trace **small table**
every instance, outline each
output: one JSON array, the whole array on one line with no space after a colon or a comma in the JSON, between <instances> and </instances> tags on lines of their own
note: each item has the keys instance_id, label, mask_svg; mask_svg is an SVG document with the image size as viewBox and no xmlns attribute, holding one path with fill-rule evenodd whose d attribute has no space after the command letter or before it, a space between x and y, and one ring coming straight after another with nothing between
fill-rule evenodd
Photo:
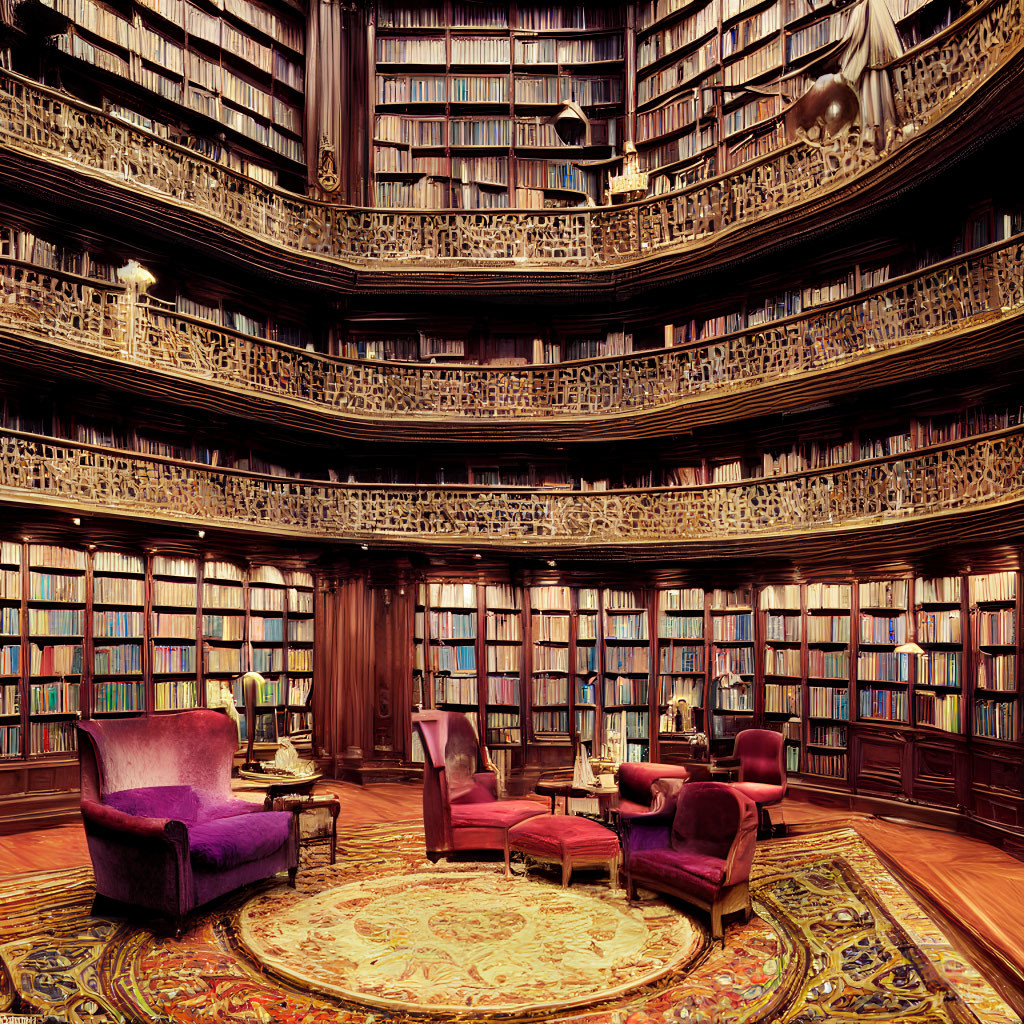
<instances>
[{"instance_id":1,"label":"small table","mask_svg":"<svg viewBox=\"0 0 1024 1024\"><path fill-rule=\"evenodd\" d=\"M295 817L300 846L309 846L321 843L329 843L330 853L330 864L335 864L337 844L337 822L340 811L340 801L331 795L306 795L294 793L277 796L272 800L272 810L277 811L290 811ZM314 823L307 833L303 836L301 815L313 811L326 811L330 817L330 825L329 829Z\"/></svg>"},{"instance_id":2,"label":"small table","mask_svg":"<svg viewBox=\"0 0 1024 1024\"><path fill-rule=\"evenodd\" d=\"M611 808L613 799L619 793L616 786L604 787L600 786L584 787L575 787L571 781L539 781L535 787L535 791L540 795L550 798L552 815L556 813L556 800L563 797L566 801L566 810L568 810L568 800L597 797L599 806L600 816L606 819Z\"/></svg>"}]
</instances>

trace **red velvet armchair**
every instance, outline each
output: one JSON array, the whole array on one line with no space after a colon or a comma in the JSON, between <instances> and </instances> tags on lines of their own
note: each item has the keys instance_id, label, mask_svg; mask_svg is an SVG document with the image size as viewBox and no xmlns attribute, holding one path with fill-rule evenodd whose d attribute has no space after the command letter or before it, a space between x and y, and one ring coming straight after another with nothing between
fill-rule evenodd
<instances>
[{"instance_id":1,"label":"red velvet armchair","mask_svg":"<svg viewBox=\"0 0 1024 1024\"><path fill-rule=\"evenodd\" d=\"M230 778L238 741L236 725L223 713L208 709L173 714L80 722L81 809L98 895L172 919L179 929L183 918L194 908L239 887L288 869L293 884L298 862L298 848L293 815L289 812L264 812L262 804L231 798Z\"/></svg>"},{"instance_id":2,"label":"red velvet armchair","mask_svg":"<svg viewBox=\"0 0 1024 1024\"><path fill-rule=\"evenodd\" d=\"M659 780L670 779L684 782L690 778L690 771L683 766L646 762L623 762L618 768L618 779L619 799L618 810L620 818L647 813L659 809L665 799L665 790L675 788L658 786Z\"/></svg>"},{"instance_id":3,"label":"red velvet armchair","mask_svg":"<svg viewBox=\"0 0 1024 1024\"><path fill-rule=\"evenodd\" d=\"M544 804L531 800L497 800L496 775L487 768L481 743L467 717L463 713L446 711L424 711L413 716L414 726L419 732L425 754L423 796L424 824L427 856L434 861L459 851L474 850L504 850L506 874L509 874L509 829L514 825L533 816L549 813Z\"/></svg>"},{"instance_id":4,"label":"red velvet armchair","mask_svg":"<svg viewBox=\"0 0 1024 1024\"><path fill-rule=\"evenodd\" d=\"M765 836L772 833L772 822L767 808L781 803L786 793L787 777L785 758L785 741L782 734L771 730L748 729L736 734L732 758L726 760L718 759L715 763L720 766L737 766L739 775L738 780L733 786L753 801L757 806L761 831Z\"/></svg>"},{"instance_id":5,"label":"red velvet armchair","mask_svg":"<svg viewBox=\"0 0 1024 1024\"><path fill-rule=\"evenodd\" d=\"M751 913L748 882L756 845L757 813L754 802L730 785L714 782L691 782L676 788L661 810L622 820L622 841L625 860L627 899L635 900L638 885L660 893L670 894L710 912L713 938L723 938L722 916L740 910L748 921Z\"/></svg>"}]
</instances>

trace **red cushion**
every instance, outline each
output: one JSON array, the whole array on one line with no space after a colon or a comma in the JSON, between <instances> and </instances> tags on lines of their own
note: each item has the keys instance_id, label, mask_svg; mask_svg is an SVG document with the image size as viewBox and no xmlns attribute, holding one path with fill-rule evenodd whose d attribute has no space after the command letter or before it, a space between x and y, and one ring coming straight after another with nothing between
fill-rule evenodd
<instances>
[{"instance_id":1,"label":"red cushion","mask_svg":"<svg viewBox=\"0 0 1024 1024\"><path fill-rule=\"evenodd\" d=\"M782 786L763 783L747 782L732 783L733 788L743 793L757 804L762 805L776 803L782 800L785 791Z\"/></svg>"},{"instance_id":2,"label":"red cushion","mask_svg":"<svg viewBox=\"0 0 1024 1024\"><path fill-rule=\"evenodd\" d=\"M619 840L613 832L594 821L581 817L569 815L535 817L515 825L509 832L510 845L524 852L561 859L568 853L577 858L611 859L617 856L619 851Z\"/></svg>"},{"instance_id":3,"label":"red cushion","mask_svg":"<svg viewBox=\"0 0 1024 1024\"><path fill-rule=\"evenodd\" d=\"M529 817L548 814L547 808L538 802L530 800L508 800L483 803L454 804L450 808L452 827L509 827Z\"/></svg>"},{"instance_id":4,"label":"red cushion","mask_svg":"<svg viewBox=\"0 0 1024 1024\"><path fill-rule=\"evenodd\" d=\"M713 901L721 888L724 879L725 863L721 859L683 850L662 849L638 851L631 855L629 863L630 874L642 883L644 879L649 879L670 890L693 895L709 903Z\"/></svg>"}]
</instances>

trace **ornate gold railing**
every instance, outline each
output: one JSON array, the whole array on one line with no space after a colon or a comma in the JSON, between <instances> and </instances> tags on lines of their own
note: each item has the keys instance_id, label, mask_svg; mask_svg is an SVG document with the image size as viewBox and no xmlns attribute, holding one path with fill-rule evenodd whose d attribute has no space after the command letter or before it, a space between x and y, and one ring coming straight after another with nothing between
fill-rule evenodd
<instances>
[{"instance_id":1,"label":"ornate gold railing","mask_svg":"<svg viewBox=\"0 0 1024 1024\"><path fill-rule=\"evenodd\" d=\"M781 538L845 528L880 526L952 511L994 508L1024 497L1024 425L935 446L898 457L867 460L827 469L729 484L601 492L575 492L507 487L356 485L257 475L8 431L0 433L0 497L20 503L41 503L82 511L202 525L258 529L285 536L399 543L455 543L523 549L522 545L591 547Z\"/></svg>"},{"instance_id":2,"label":"ornate gold railing","mask_svg":"<svg viewBox=\"0 0 1024 1024\"><path fill-rule=\"evenodd\" d=\"M827 194L879 164L957 105L1017 53L1024 39L1023 0L989 0L891 65L896 104L904 121L881 152L862 146L826 149L794 144L686 190L619 207L558 211L460 211L422 212L358 209L316 202L256 183L200 156L112 118L61 93L6 72L0 75L0 146L86 170L134 192L158 196L275 245L361 268L403 262L405 269L448 267L528 269L541 266L602 268L629 263L680 250Z\"/></svg>"},{"instance_id":3,"label":"ornate gold railing","mask_svg":"<svg viewBox=\"0 0 1024 1024\"><path fill-rule=\"evenodd\" d=\"M354 418L424 418L499 421L617 415L655 411L720 393L727 394L865 362L886 352L943 339L993 318L1017 315L1024 306L1024 235L947 261L820 309L689 347L661 349L635 355L545 366L480 367L387 363L337 358L259 339L146 304L136 305L122 288L12 260L0 260L0 329L20 338L35 337L66 348L98 354L200 383L298 402L312 408Z\"/></svg>"}]
</instances>

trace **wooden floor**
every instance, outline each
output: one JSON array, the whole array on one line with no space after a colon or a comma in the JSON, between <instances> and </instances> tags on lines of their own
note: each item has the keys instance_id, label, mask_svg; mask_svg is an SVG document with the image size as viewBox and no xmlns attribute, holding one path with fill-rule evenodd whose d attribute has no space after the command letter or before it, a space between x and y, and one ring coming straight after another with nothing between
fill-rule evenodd
<instances>
[{"instance_id":1,"label":"wooden floor","mask_svg":"<svg viewBox=\"0 0 1024 1024\"><path fill-rule=\"evenodd\" d=\"M941 830L787 800L783 811L790 835L832 826L853 826L903 880L961 948L982 971L1020 1015L1024 1016L1024 863L984 843ZM0 875L84 865L89 859L82 827L76 824L0 837ZM322 786L341 796L339 827L421 819L421 787L408 782L365 787L332 781ZM258 793L239 794L257 800Z\"/></svg>"}]
</instances>

